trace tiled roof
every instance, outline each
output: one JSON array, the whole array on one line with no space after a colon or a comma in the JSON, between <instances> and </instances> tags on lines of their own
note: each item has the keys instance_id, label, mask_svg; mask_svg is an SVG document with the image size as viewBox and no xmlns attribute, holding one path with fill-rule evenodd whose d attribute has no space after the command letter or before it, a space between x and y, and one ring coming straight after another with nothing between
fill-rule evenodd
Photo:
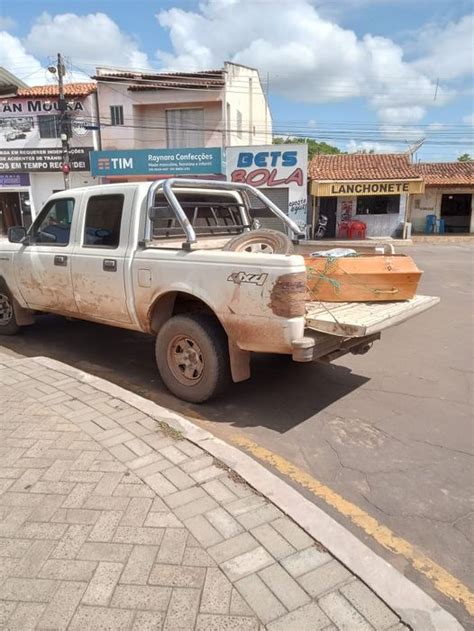
<instances>
[{"instance_id":1,"label":"tiled roof","mask_svg":"<svg viewBox=\"0 0 474 631\"><path fill-rule=\"evenodd\" d=\"M421 177L410 163L408 155L402 154L341 154L339 155L317 155L311 161L308 167L308 173L311 180L369 180L412 179Z\"/></svg>"},{"instance_id":2,"label":"tiled roof","mask_svg":"<svg viewBox=\"0 0 474 631\"><path fill-rule=\"evenodd\" d=\"M59 96L59 89L57 84L48 84L48 85L28 87L18 89L16 96L19 97L31 97L35 96L40 97L55 97ZM92 82L87 83L72 83L64 84L64 92L66 97L82 97L90 95L96 91L96 84Z\"/></svg>"},{"instance_id":3,"label":"tiled roof","mask_svg":"<svg viewBox=\"0 0 474 631\"><path fill-rule=\"evenodd\" d=\"M155 90L163 88L213 89L219 89L225 85L225 74L223 70L213 70L193 72L157 73L148 73L124 71L109 71L102 69L94 78L99 81L112 82L116 82L125 81L130 84L128 89L132 91Z\"/></svg>"},{"instance_id":4,"label":"tiled roof","mask_svg":"<svg viewBox=\"0 0 474 631\"><path fill-rule=\"evenodd\" d=\"M474 186L474 161L467 162L431 163L419 163L414 165L415 170L422 176L426 184L434 186L447 185L469 185Z\"/></svg>"}]
</instances>

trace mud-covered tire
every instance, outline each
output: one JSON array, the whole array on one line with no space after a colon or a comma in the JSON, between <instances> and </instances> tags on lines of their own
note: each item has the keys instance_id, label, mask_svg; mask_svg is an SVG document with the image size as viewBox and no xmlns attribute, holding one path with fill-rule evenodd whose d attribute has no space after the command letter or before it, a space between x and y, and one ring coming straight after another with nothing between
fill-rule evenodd
<instances>
[{"instance_id":1,"label":"mud-covered tire","mask_svg":"<svg viewBox=\"0 0 474 631\"><path fill-rule=\"evenodd\" d=\"M276 254L292 254L294 250L291 240L283 233L275 230L267 229L260 229L243 233L233 238L222 248L227 251L246 252Z\"/></svg>"},{"instance_id":2,"label":"mud-covered tire","mask_svg":"<svg viewBox=\"0 0 474 631\"><path fill-rule=\"evenodd\" d=\"M181 399L195 403L205 402L223 392L230 382L230 372L227 337L218 321L211 315L203 313L186 315L176 315L169 319L158 332L155 349L156 364L163 382L172 393Z\"/></svg>"},{"instance_id":3,"label":"mud-covered tire","mask_svg":"<svg viewBox=\"0 0 474 631\"><path fill-rule=\"evenodd\" d=\"M0 335L14 335L21 329L17 322L14 307L14 302L11 294L7 288L3 285L0 285Z\"/></svg>"}]
</instances>

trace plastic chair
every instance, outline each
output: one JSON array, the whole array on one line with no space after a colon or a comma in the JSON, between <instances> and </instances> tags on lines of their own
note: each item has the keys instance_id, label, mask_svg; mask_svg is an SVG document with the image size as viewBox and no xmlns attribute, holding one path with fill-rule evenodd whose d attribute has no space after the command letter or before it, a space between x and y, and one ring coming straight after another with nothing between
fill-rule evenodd
<instances>
[{"instance_id":1,"label":"plastic chair","mask_svg":"<svg viewBox=\"0 0 474 631\"><path fill-rule=\"evenodd\" d=\"M426 234L436 233L437 218L435 214L430 214L426 216L425 233Z\"/></svg>"},{"instance_id":2,"label":"plastic chair","mask_svg":"<svg viewBox=\"0 0 474 631\"><path fill-rule=\"evenodd\" d=\"M343 239L348 239L349 237L350 226L349 222L341 222L338 232L338 238Z\"/></svg>"},{"instance_id":3,"label":"plastic chair","mask_svg":"<svg viewBox=\"0 0 474 631\"><path fill-rule=\"evenodd\" d=\"M365 239L366 235L366 225L363 221L354 220L349 223L349 239Z\"/></svg>"}]
</instances>

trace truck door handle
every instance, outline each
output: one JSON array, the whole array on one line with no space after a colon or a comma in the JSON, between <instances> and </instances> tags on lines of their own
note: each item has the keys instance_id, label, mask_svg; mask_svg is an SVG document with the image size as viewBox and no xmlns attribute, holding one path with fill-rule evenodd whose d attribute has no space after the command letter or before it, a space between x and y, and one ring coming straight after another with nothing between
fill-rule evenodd
<instances>
[{"instance_id":1,"label":"truck door handle","mask_svg":"<svg viewBox=\"0 0 474 631\"><path fill-rule=\"evenodd\" d=\"M67 256L63 255L55 255L54 258L54 265L57 266L67 266Z\"/></svg>"},{"instance_id":2,"label":"truck door handle","mask_svg":"<svg viewBox=\"0 0 474 631\"><path fill-rule=\"evenodd\" d=\"M114 259L104 259L103 262L103 270L105 271L112 272L116 272L117 270L117 261Z\"/></svg>"}]
</instances>

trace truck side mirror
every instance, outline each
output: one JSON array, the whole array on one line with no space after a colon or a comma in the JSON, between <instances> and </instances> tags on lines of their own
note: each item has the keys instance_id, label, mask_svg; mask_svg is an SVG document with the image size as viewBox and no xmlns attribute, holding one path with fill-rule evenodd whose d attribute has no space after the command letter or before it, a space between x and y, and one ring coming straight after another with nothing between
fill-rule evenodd
<instances>
[{"instance_id":1,"label":"truck side mirror","mask_svg":"<svg viewBox=\"0 0 474 631\"><path fill-rule=\"evenodd\" d=\"M15 226L17 227L12 227L8 228L8 238L9 242L14 243L22 243L26 236L26 228L19 226Z\"/></svg>"}]
</instances>

